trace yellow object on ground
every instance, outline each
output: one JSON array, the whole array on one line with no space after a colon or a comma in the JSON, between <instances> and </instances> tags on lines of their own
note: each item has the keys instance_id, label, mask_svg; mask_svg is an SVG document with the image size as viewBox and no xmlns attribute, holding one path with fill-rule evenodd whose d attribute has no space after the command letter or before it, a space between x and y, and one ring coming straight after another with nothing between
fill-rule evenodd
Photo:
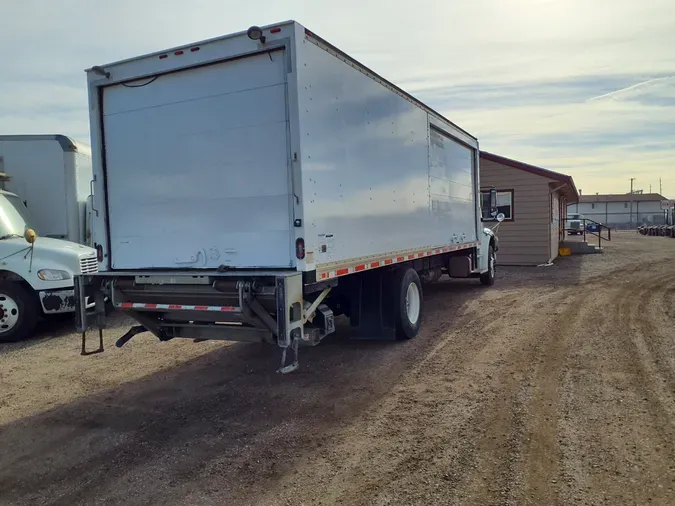
<instances>
[{"instance_id":1,"label":"yellow object on ground","mask_svg":"<svg viewBox=\"0 0 675 506\"><path fill-rule=\"evenodd\" d=\"M559 255L562 256L570 256L571 254L571 249L569 248L559 248Z\"/></svg>"}]
</instances>

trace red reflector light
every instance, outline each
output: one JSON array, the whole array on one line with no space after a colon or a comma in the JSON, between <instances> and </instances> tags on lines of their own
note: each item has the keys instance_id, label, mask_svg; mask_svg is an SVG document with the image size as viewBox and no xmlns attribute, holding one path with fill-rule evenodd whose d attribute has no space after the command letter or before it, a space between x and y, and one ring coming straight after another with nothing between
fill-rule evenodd
<instances>
[{"instance_id":1,"label":"red reflector light","mask_svg":"<svg viewBox=\"0 0 675 506\"><path fill-rule=\"evenodd\" d=\"M103 254L103 250L102 245L98 244L96 246L97 255L97 259L100 264L103 260L104 255Z\"/></svg>"},{"instance_id":2,"label":"red reflector light","mask_svg":"<svg viewBox=\"0 0 675 506\"><path fill-rule=\"evenodd\" d=\"M168 57L168 55L166 54L161 54L163 55L159 55L159 59L164 59Z\"/></svg>"},{"instance_id":3,"label":"red reflector light","mask_svg":"<svg viewBox=\"0 0 675 506\"><path fill-rule=\"evenodd\" d=\"M304 239L299 237L296 241L296 257L301 260L305 258L305 246Z\"/></svg>"},{"instance_id":4,"label":"red reflector light","mask_svg":"<svg viewBox=\"0 0 675 506\"><path fill-rule=\"evenodd\" d=\"M184 51L180 50L176 51L173 53L176 55L183 55L184 53Z\"/></svg>"},{"instance_id":5,"label":"red reflector light","mask_svg":"<svg viewBox=\"0 0 675 506\"><path fill-rule=\"evenodd\" d=\"M279 33L281 30L281 28L277 27L270 29L270 33Z\"/></svg>"},{"instance_id":6,"label":"red reflector light","mask_svg":"<svg viewBox=\"0 0 675 506\"><path fill-rule=\"evenodd\" d=\"M190 49L191 52L195 52L200 50L200 47L194 47Z\"/></svg>"}]
</instances>

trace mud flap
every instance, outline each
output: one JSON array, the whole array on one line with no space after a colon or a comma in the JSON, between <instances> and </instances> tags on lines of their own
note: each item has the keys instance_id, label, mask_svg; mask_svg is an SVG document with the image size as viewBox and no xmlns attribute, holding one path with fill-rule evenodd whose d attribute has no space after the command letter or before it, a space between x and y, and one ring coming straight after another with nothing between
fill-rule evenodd
<instances>
[{"instance_id":1,"label":"mud flap","mask_svg":"<svg viewBox=\"0 0 675 506\"><path fill-rule=\"evenodd\" d=\"M350 291L352 295L351 299L350 324L355 330L355 339L366 340L396 340L396 317L395 310L396 304L395 295L398 291L392 287L392 272L381 269L376 269L354 277L351 281Z\"/></svg>"}]
</instances>

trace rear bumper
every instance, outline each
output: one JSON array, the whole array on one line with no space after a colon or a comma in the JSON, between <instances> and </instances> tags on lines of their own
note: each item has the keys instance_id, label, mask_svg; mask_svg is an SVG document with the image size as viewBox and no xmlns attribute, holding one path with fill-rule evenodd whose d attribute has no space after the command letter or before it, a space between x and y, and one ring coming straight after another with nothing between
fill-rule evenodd
<instances>
[{"instance_id":1,"label":"rear bumper","mask_svg":"<svg viewBox=\"0 0 675 506\"><path fill-rule=\"evenodd\" d=\"M75 289L70 289L48 290L38 292L38 294L42 310L44 314L61 314L75 312L76 310L76 306ZM88 296L86 297L86 305L88 309L93 307L93 303Z\"/></svg>"},{"instance_id":2,"label":"rear bumper","mask_svg":"<svg viewBox=\"0 0 675 506\"><path fill-rule=\"evenodd\" d=\"M162 340L184 337L270 343L288 347L294 339L305 340L303 316L303 277L301 272L294 271L198 272L160 272L120 272L85 275L75 280L79 290L86 290L98 300L108 296L115 308L127 312L143 326ZM82 329L86 329L86 314L81 309Z\"/></svg>"}]
</instances>

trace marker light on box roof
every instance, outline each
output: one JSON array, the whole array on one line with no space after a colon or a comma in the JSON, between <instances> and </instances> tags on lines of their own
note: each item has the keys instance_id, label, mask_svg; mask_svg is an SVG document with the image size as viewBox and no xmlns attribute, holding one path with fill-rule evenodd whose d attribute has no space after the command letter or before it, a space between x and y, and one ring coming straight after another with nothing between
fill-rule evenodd
<instances>
[{"instance_id":1,"label":"marker light on box roof","mask_svg":"<svg viewBox=\"0 0 675 506\"><path fill-rule=\"evenodd\" d=\"M262 43L264 43L266 39L261 28L257 26L251 26L247 31L247 35L251 40L258 41Z\"/></svg>"}]
</instances>

